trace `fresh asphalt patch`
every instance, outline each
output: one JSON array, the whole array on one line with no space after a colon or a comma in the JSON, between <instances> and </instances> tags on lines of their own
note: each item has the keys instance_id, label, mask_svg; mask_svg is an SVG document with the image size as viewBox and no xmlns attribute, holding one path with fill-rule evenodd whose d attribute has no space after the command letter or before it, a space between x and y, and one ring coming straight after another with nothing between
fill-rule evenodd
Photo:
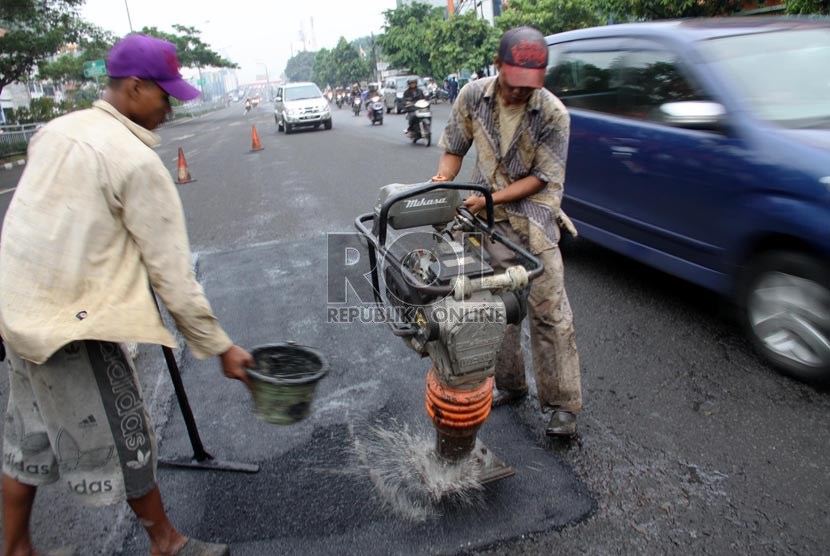
<instances>
[{"instance_id":1,"label":"fresh asphalt patch","mask_svg":"<svg viewBox=\"0 0 830 556\"><path fill-rule=\"evenodd\" d=\"M318 348L327 358L330 373L317 384L310 417L289 426L268 424L255 418L252 399L242 385L225 380L215 360L199 361L186 357L182 363L182 375L205 447L218 460L259 464L256 474L160 468L159 482L171 518L182 533L207 540L231 543L234 554L450 554L576 523L588 516L597 505L587 488L512 407L495 410L477 435L491 451L518 471L515 476L434 502L419 486L418 458L434 443L434 431L424 409L425 377L430 361L418 357L382 323L332 322L329 300L344 283L342 268L328 268L331 248L324 239L289 243L272 243L199 257L198 276L222 325L235 341L246 348L289 341ZM192 452L185 427L175 403L161 435L161 458L188 457ZM147 538L136 525L128 538L123 554L147 554ZM354 242L364 266L367 254ZM345 260L354 263L354 251Z\"/></svg>"}]
</instances>

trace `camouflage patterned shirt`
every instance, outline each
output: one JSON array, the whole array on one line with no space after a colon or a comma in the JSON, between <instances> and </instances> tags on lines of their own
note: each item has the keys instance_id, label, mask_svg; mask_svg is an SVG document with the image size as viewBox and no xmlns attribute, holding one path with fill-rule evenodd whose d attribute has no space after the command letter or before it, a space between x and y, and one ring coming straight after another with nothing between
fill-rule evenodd
<instances>
[{"instance_id":1,"label":"camouflage patterned shirt","mask_svg":"<svg viewBox=\"0 0 830 556\"><path fill-rule=\"evenodd\" d=\"M500 205L514 230L526 241L531 251L536 254L556 246L559 238L559 229L557 225L564 183L570 123L569 113L559 99L545 89L534 90L526 105L524 118L513 135L503 157L501 144L504 139L499 128L499 103L497 77L489 77L470 82L460 92L439 145L450 154L464 156L475 141L477 157L472 177L474 183L488 185L493 193L531 174L547 184L542 190L521 200Z\"/></svg>"}]
</instances>

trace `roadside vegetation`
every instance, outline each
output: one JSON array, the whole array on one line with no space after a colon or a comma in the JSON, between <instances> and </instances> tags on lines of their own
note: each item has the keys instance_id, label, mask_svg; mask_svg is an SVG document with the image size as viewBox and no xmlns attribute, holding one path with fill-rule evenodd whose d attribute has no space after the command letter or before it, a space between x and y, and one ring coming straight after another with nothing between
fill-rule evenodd
<instances>
[{"instance_id":1,"label":"roadside vegetation","mask_svg":"<svg viewBox=\"0 0 830 556\"><path fill-rule=\"evenodd\" d=\"M745 8L743 0L512 0L505 2L502 14L496 17L494 26L481 19L472 11L445 17L446 9L415 1L384 12L384 33L376 37L364 37L349 44L342 36L335 49L321 49L316 52L300 52L289 60L285 69L286 78L293 81L315 81L320 87L372 80L374 62L382 60L390 67L425 76L433 76L441 80L450 74L471 73L486 74L503 31L520 25L531 25L547 35L570 30L614 23L678 18L728 16L741 12ZM788 0L785 13L793 14L830 15L830 3L825 0Z\"/></svg>"},{"instance_id":2,"label":"roadside vegetation","mask_svg":"<svg viewBox=\"0 0 830 556\"><path fill-rule=\"evenodd\" d=\"M34 98L29 107L5 111L7 122L13 124L41 123L71 111L88 107L99 97L107 78L85 76L84 63L105 59L110 48L120 38L80 18L80 9L86 0L3 0L0 4L0 27L5 31L0 36L0 91L13 82L50 81L64 93L64 101L57 103L50 97ZM217 67L238 68L237 64L220 56L201 40L199 29L190 26L172 25L172 32L144 26L139 32L161 38L176 44L182 67L199 68Z\"/></svg>"},{"instance_id":3,"label":"roadside vegetation","mask_svg":"<svg viewBox=\"0 0 830 556\"><path fill-rule=\"evenodd\" d=\"M462 72L486 74L502 31L520 25L532 25L546 34L616 22L688 17L726 16L740 12L744 7L744 0L510 0L492 26L471 11L446 17L446 10L417 1L384 11L384 32L377 36L362 37L350 42L341 36L333 48L299 52L289 60L285 68L285 77L292 81L313 81L322 87L371 80L377 63L383 61L391 68L397 68L441 80L449 74ZM0 91L13 82L51 81L64 92L64 100L58 104L45 98L33 101L30 107L6 112L9 123L43 122L72 110L88 107L100 94L106 78L85 76L84 63L105 59L107 52L119 37L82 19L79 12L86 0L3 0L0 5ZM219 55L200 38L201 32L197 27L176 24L169 32L150 26L139 31L176 43L182 66L192 68L238 68L237 64ZM788 0L786 13L830 15L830 3L825 0Z\"/></svg>"}]
</instances>

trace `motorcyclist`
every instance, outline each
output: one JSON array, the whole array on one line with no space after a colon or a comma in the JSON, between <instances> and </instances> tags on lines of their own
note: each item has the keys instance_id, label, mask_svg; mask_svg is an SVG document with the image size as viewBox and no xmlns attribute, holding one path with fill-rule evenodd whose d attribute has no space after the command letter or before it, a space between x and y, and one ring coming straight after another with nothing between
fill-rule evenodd
<instances>
[{"instance_id":1,"label":"motorcyclist","mask_svg":"<svg viewBox=\"0 0 830 556\"><path fill-rule=\"evenodd\" d=\"M361 88L358 82L356 82L352 84L350 93L352 99L356 98L360 98L361 94Z\"/></svg>"},{"instance_id":2,"label":"motorcyclist","mask_svg":"<svg viewBox=\"0 0 830 556\"><path fill-rule=\"evenodd\" d=\"M368 108L372 98L376 96L381 96L378 90L377 83L369 83L364 99L364 106Z\"/></svg>"},{"instance_id":3,"label":"motorcyclist","mask_svg":"<svg viewBox=\"0 0 830 556\"><path fill-rule=\"evenodd\" d=\"M407 89L403 92L404 109L407 113L408 123L406 133L409 137L414 131L414 126L417 120L413 117L413 113L415 110L414 103L417 101L425 98L423 92L418 86L417 79L415 78L411 78L407 80Z\"/></svg>"}]
</instances>

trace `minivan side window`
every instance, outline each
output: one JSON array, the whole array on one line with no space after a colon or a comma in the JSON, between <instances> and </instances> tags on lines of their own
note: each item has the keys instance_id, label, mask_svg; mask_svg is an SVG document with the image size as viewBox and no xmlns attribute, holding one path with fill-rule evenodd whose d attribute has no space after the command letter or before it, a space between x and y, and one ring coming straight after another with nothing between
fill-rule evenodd
<instances>
[{"instance_id":1,"label":"minivan side window","mask_svg":"<svg viewBox=\"0 0 830 556\"><path fill-rule=\"evenodd\" d=\"M653 43L638 40L638 45L625 54L623 70L623 83L620 89L620 98L621 115L638 119L659 120L659 107L665 103L683 101L708 100L706 96L683 71L677 55Z\"/></svg>"},{"instance_id":2,"label":"minivan side window","mask_svg":"<svg viewBox=\"0 0 830 556\"><path fill-rule=\"evenodd\" d=\"M631 118L659 121L659 107L666 102L694 100L707 100L706 96L684 73L676 55L660 45L651 41L619 38L584 40L552 45L549 50L550 63L544 85L568 107L596 111Z\"/></svg>"},{"instance_id":3,"label":"minivan side window","mask_svg":"<svg viewBox=\"0 0 830 556\"><path fill-rule=\"evenodd\" d=\"M623 52L620 47L620 41L615 39L599 39L579 41L550 46L550 63L544 85L569 107L615 114L620 113L619 100L619 89L622 79L622 64Z\"/></svg>"}]
</instances>

